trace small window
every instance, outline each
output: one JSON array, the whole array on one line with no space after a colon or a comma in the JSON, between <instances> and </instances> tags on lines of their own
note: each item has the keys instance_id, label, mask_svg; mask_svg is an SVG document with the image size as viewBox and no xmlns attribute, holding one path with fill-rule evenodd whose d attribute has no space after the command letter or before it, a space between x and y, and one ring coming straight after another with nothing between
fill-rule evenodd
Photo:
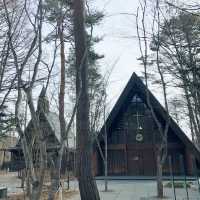
<instances>
[{"instance_id":1,"label":"small window","mask_svg":"<svg viewBox=\"0 0 200 200\"><path fill-rule=\"evenodd\" d=\"M133 103L142 103L143 102L141 98L137 95L134 95L131 101Z\"/></svg>"},{"instance_id":2,"label":"small window","mask_svg":"<svg viewBox=\"0 0 200 200\"><path fill-rule=\"evenodd\" d=\"M142 99L137 95L134 95L131 101L130 109L132 114L135 115L137 113L143 114L143 116L146 108L145 104L144 104Z\"/></svg>"}]
</instances>

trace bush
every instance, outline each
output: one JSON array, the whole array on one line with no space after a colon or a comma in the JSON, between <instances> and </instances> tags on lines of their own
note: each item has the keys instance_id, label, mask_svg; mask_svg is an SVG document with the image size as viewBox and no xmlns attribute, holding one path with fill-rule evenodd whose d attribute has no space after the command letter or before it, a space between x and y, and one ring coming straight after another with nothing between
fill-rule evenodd
<instances>
[{"instance_id":1,"label":"bush","mask_svg":"<svg viewBox=\"0 0 200 200\"><path fill-rule=\"evenodd\" d=\"M174 182L174 187L177 188L184 188L185 186L185 182ZM172 185L172 182L169 182L165 184L164 187L170 187L171 189ZM188 189L189 188L191 187L191 183L189 182L186 183Z\"/></svg>"}]
</instances>

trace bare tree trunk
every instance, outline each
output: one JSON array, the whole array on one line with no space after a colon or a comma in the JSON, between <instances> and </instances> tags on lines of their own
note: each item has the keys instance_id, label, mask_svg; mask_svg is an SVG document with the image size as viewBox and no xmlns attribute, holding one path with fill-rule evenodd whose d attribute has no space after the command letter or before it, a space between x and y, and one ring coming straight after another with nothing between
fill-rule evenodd
<instances>
[{"instance_id":1,"label":"bare tree trunk","mask_svg":"<svg viewBox=\"0 0 200 200\"><path fill-rule=\"evenodd\" d=\"M56 194L58 190L59 182L60 182L59 179L56 178L59 177L58 170L54 167L56 166L52 166L50 169L51 184L49 192L48 200L54 200L56 198Z\"/></svg>"},{"instance_id":2,"label":"bare tree trunk","mask_svg":"<svg viewBox=\"0 0 200 200\"><path fill-rule=\"evenodd\" d=\"M42 190L44 179L45 171L47 164L47 159L46 142L44 139L43 133L41 128L38 114L35 110L32 96L32 88L27 88L29 89L23 89L25 90L31 115L34 129L35 131L38 135L39 142L38 147L40 153L39 156L39 160L38 162L39 166L38 173L34 172L34 176L32 175L35 179L32 183L32 189L31 200L39 200L42 194ZM36 168L33 164L33 166L36 170Z\"/></svg>"},{"instance_id":3,"label":"bare tree trunk","mask_svg":"<svg viewBox=\"0 0 200 200\"><path fill-rule=\"evenodd\" d=\"M89 107L88 84L88 73L87 50L86 42L85 19L85 0L74 0L74 30L75 42L76 64L77 75L76 78L76 93L78 98L80 96L78 103L77 110L77 158L76 162L77 166L77 177L79 182L79 186L80 194L82 200L98 200L100 199L96 183L93 177L92 172L92 144L91 137L89 129Z\"/></svg>"},{"instance_id":4,"label":"bare tree trunk","mask_svg":"<svg viewBox=\"0 0 200 200\"><path fill-rule=\"evenodd\" d=\"M65 125L64 108L65 88L65 60L64 41L64 35L63 30L64 32L63 23L63 19L59 19L58 24L58 34L60 42L60 49L61 73L60 87L59 100L59 117L60 125L61 141L62 141L65 140L66 140L66 129ZM57 155L53 156L53 158L52 162L54 163L51 168L51 186L50 188L48 200L54 200L60 186L60 179L61 173L60 175L62 159L63 155L63 149L64 147L62 143L60 148L60 149L58 150L58 154L55 152Z\"/></svg>"},{"instance_id":5,"label":"bare tree trunk","mask_svg":"<svg viewBox=\"0 0 200 200\"><path fill-rule=\"evenodd\" d=\"M147 1L143 0L143 4L141 4L142 12L142 37L143 39L141 40L139 28L138 17L138 13L139 9L138 9L136 17L137 28L137 32L139 43L140 50L144 67L145 82L146 86L147 105L149 108L151 112L153 118L157 126L160 136L160 140L157 144L158 146L156 150L157 158L156 157L157 177L157 197L162 198L163 196L163 173L162 169L164 164L167 157L167 152L168 148L167 145L168 131L170 123L170 119L168 105L167 98L166 85L163 72L161 69L160 62L159 50L160 48L159 44L160 38L160 11L159 0L156 0L156 3L154 12L154 18L153 20L157 21L157 30L156 35L153 31L153 36L155 36L158 42L157 46L156 47L156 64L162 86L164 100L166 112L167 113L167 117L164 127L161 123L153 108L152 103L150 100L150 96L148 88L147 64L148 58L148 50L147 35L145 23L146 10L147 6ZM144 51L143 49L143 45L144 45ZM141 43L143 42L144 44Z\"/></svg>"},{"instance_id":6,"label":"bare tree trunk","mask_svg":"<svg viewBox=\"0 0 200 200\"><path fill-rule=\"evenodd\" d=\"M108 146L107 141L108 143L107 138L107 134L106 119L106 96L105 98L104 113L104 134L105 150L105 158L104 162L105 174L105 190L107 193L108 189L108 178L107 180L108 176Z\"/></svg>"},{"instance_id":7,"label":"bare tree trunk","mask_svg":"<svg viewBox=\"0 0 200 200\"><path fill-rule=\"evenodd\" d=\"M29 198L31 195L31 191L30 178L30 171L28 168L27 172L26 183L26 194Z\"/></svg>"},{"instance_id":8,"label":"bare tree trunk","mask_svg":"<svg viewBox=\"0 0 200 200\"><path fill-rule=\"evenodd\" d=\"M60 175L62 159L63 152L63 148L61 147L62 148L58 151L58 155L55 151L55 153L53 157L53 166L52 164L50 173L51 181L51 186L49 192L48 200L55 200L56 196L57 191L58 192L60 184Z\"/></svg>"},{"instance_id":9,"label":"bare tree trunk","mask_svg":"<svg viewBox=\"0 0 200 200\"><path fill-rule=\"evenodd\" d=\"M157 163L156 161L157 165L157 195L159 198L163 198L163 177L162 177L163 175L162 166L163 168L161 160L160 152L158 152L157 159Z\"/></svg>"}]
</instances>

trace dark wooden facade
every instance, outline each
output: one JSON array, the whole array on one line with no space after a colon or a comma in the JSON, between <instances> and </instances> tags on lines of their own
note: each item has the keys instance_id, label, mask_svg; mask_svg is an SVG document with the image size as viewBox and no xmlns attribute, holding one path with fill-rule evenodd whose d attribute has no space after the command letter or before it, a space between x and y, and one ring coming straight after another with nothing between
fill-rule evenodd
<instances>
[{"instance_id":1,"label":"dark wooden facade","mask_svg":"<svg viewBox=\"0 0 200 200\"><path fill-rule=\"evenodd\" d=\"M49 102L45 95L45 89L43 88L40 94L38 102L37 113L39 119L40 127L42 131L47 147L47 155L53 159L57 157L61 142L60 128L59 117L56 113L52 112L50 112L49 106ZM8 164L11 171L18 171L22 170L26 168L25 163L22 147L21 141L21 137L16 146L12 148L6 150L11 152L11 160ZM32 157L33 161L37 168L38 160L38 145L35 141L36 134L35 132L34 125L32 119L31 119L28 124L25 130L25 132L26 140L27 144L32 146ZM67 168L71 171L74 169L74 161L75 149L70 148L68 149L64 149L64 150L61 167L61 173L64 174ZM51 162L47 162L48 166L46 167L50 168L51 166Z\"/></svg>"},{"instance_id":2,"label":"dark wooden facade","mask_svg":"<svg viewBox=\"0 0 200 200\"><path fill-rule=\"evenodd\" d=\"M160 141L160 135L146 102L146 88L142 81L138 78L136 74L133 74L125 89L111 112L106 122L103 127L99 137L101 146L104 152L104 143L102 136L104 132L105 125L107 130L108 152L108 175L137 176L156 176L156 147ZM187 175L193 175L197 172L194 171L200 160L200 153L187 137L177 124L171 119L168 135L168 155L170 155L172 159L173 171L174 175L183 175L184 168ZM154 110L161 124L164 126L167 115L164 109L154 96L150 92L150 100ZM104 175L104 168L103 161L98 150L98 147L95 147L93 158L94 175ZM169 175L170 171L169 164L167 159L163 169L164 175ZM183 161L184 166L181 165Z\"/></svg>"}]
</instances>

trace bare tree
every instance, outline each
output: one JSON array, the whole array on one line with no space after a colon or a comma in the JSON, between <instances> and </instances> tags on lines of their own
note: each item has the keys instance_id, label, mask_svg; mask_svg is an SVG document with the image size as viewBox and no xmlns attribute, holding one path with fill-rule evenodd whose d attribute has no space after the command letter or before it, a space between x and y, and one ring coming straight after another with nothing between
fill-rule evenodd
<instances>
[{"instance_id":1,"label":"bare tree","mask_svg":"<svg viewBox=\"0 0 200 200\"><path fill-rule=\"evenodd\" d=\"M59 38L60 48L60 83L59 102L59 115L60 127L61 141L68 141L67 138L66 132L65 115L65 55L64 26L64 15L60 14L57 18L57 25L56 23L57 29L57 37ZM52 160L51 171L51 185L48 198L49 200L53 200L55 199L55 195L58 190L60 186L60 176L61 166L64 148L64 145L61 145L59 150L58 151L58 156L54 156ZM67 147L68 149L68 144ZM57 153L56 151L55 154Z\"/></svg>"},{"instance_id":2,"label":"bare tree","mask_svg":"<svg viewBox=\"0 0 200 200\"><path fill-rule=\"evenodd\" d=\"M147 9L147 1L145 0L141 3L142 17L141 23L142 27L140 29L139 16L139 9L138 9L136 18L137 30L137 31L142 62L143 62L145 79L146 88L147 104L151 112L153 118L157 126L160 137L159 136L159 141L155 141L156 143L156 149L155 147L156 155L157 177L157 196L160 198L164 197L163 196L163 166L165 163L167 156L167 139L168 131L170 123L170 119L168 105L167 97L166 84L165 78L161 67L160 65L159 48L160 48L159 43L160 38L159 34L160 24L160 9L159 0L157 0L154 8L153 25L153 33L151 33L152 38L156 37L158 41L156 48L156 65L158 73L160 77L160 80L162 88L162 92L164 99L164 103L167 115L166 120L164 125L161 123L152 105L149 92L148 85L148 45L147 30L145 18ZM156 30L154 30L154 25L157 25Z\"/></svg>"},{"instance_id":3,"label":"bare tree","mask_svg":"<svg viewBox=\"0 0 200 200\"><path fill-rule=\"evenodd\" d=\"M200 128L199 117L200 106L199 101L199 94L198 90L199 86L199 58L199 33L198 29L199 25L199 16L191 13L180 11L182 12L177 12L169 17L168 18L164 16L164 20L160 32L161 39L159 43L160 43L160 54L162 58L161 62L167 62L165 69L172 77L176 81L172 81L173 85L180 88L180 90L184 95L188 111L191 133L194 142L198 147L200 142L199 129ZM171 11L174 8L170 6Z\"/></svg>"},{"instance_id":4,"label":"bare tree","mask_svg":"<svg viewBox=\"0 0 200 200\"><path fill-rule=\"evenodd\" d=\"M3 0L3 4L5 11L5 18L8 28L8 32L7 32L10 48L13 58L13 62L16 70L17 82L16 88L17 90L17 99L15 107L15 111L16 127L21 139L21 143L23 151L27 172L30 179L31 189L29 198L32 200L36 200L40 199L42 193L42 189L44 178L47 161L46 144L43 133L40 126L39 117L39 113L37 113L34 104L32 93L34 87L37 80L39 65L41 60L42 52L42 25L43 15L42 4L42 0L37 1L34 8L36 12L32 15L30 15L29 10L28 1L26 1L20 5L20 8L17 13L14 13L19 17L13 18L13 13L16 12L15 8L8 7L7 1ZM33 151L32 146L28 144L27 139L20 120L20 107L22 100L22 89L26 95L29 108L35 133L35 137L37 141L35 144L38 146L33 149L38 149L39 153L39 161L36 166L33 157ZM26 30L22 27L28 22L30 28L32 28L32 33L33 33L27 42L31 42L27 45L26 42L26 49L22 49L19 53L19 48L17 48L16 43L18 42L20 34L26 35L22 32ZM31 61L33 65L33 69L30 81L24 81L25 77L26 65ZM22 38L21 42L25 42L25 38ZM25 18L29 19L25 24ZM23 56L19 55L23 50Z\"/></svg>"},{"instance_id":5,"label":"bare tree","mask_svg":"<svg viewBox=\"0 0 200 200\"><path fill-rule=\"evenodd\" d=\"M89 125L89 108L88 85L88 73L87 50L86 41L85 18L85 0L75 0L73 5L74 7L74 30L75 42L76 64L76 93L78 98L80 96L78 103L77 110L76 124L77 126L77 161L76 159L77 165L77 176L79 183L79 187L81 199L86 200L95 200L100 199L96 183L92 175L91 157L92 155L92 142L90 134Z\"/></svg>"},{"instance_id":6,"label":"bare tree","mask_svg":"<svg viewBox=\"0 0 200 200\"><path fill-rule=\"evenodd\" d=\"M0 26L1 30L0 37L0 85L0 119L1 123L0 128L0 132L1 136L5 135L5 133L9 130L12 125L14 125L14 121L12 115L12 110L9 109L9 105L12 104L12 99L13 95L11 94L16 85L16 76L15 72L12 67L13 62L12 62L10 45L8 35L7 36L8 27L5 21L5 9L3 9L3 2L1 2L0 5Z\"/></svg>"}]
</instances>

